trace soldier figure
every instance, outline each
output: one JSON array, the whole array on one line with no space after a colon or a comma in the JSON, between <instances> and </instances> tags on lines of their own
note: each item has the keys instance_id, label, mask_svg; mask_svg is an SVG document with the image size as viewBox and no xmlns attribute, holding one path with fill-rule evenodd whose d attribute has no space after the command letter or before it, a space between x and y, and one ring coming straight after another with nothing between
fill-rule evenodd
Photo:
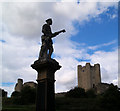
<instances>
[{"instance_id":1,"label":"soldier figure","mask_svg":"<svg viewBox=\"0 0 120 111\"><path fill-rule=\"evenodd\" d=\"M64 30L62 30L58 32L52 33L50 25L52 25L52 19L50 18L46 20L46 23L48 24L44 24L42 28L42 31L43 35L41 37L42 44L39 56L39 59L46 58L51 58L51 56L53 52L53 46L52 43L53 45L52 38L58 35L59 33L64 32L66 31Z\"/></svg>"}]
</instances>

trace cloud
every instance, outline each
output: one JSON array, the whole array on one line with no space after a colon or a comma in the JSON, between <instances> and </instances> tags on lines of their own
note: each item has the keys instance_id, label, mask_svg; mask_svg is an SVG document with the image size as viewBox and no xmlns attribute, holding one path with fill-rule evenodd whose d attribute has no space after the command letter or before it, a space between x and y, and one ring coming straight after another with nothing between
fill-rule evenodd
<instances>
[{"instance_id":1,"label":"cloud","mask_svg":"<svg viewBox=\"0 0 120 111\"><path fill-rule=\"evenodd\" d=\"M99 51L95 52L91 55L90 56L87 52L81 53L84 54L80 57L81 56L77 57L80 58L86 55L88 55L84 58L86 59L90 59L91 66L92 65L98 63L100 64L101 68L101 72L102 82L109 83L113 83L117 85L118 83L118 51L117 49L113 49L115 50L111 52ZM62 88L66 91L71 88L75 86L77 86L77 65L81 65L83 66L87 63L85 62L79 61L75 58L78 58L72 55L72 50L71 53L68 51L68 55L66 55L66 53L64 57L62 57L63 55L62 55L59 57L57 59L62 67L56 74L56 81L57 79L56 83L58 89L55 91L63 91L63 90L58 88L59 87L64 87ZM76 55L80 55L79 50L74 51L77 53L73 53ZM70 49L74 50L72 48ZM62 53L64 54L64 52ZM56 55L56 52L55 53Z\"/></svg>"},{"instance_id":2,"label":"cloud","mask_svg":"<svg viewBox=\"0 0 120 111\"><path fill-rule=\"evenodd\" d=\"M110 83L115 81L112 80L118 80L118 49L115 50L111 52L99 51L96 52L92 55L91 55L90 59L91 57L91 63L98 63L102 66L101 67L102 81L105 82Z\"/></svg>"},{"instance_id":3,"label":"cloud","mask_svg":"<svg viewBox=\"0 0 120 111\"><path fill-rule=\"evenodd\" d=\"M98 45L93 46L89 46L88 49L95 50L102 47L109 46L116 43L118 41L114 40L113 41L106 43Z\"/></svg>"},{"instance_id":4,"label":"cloud","mask_svg":"<svg viewBox=\"0 0 120 111\"><path fill-rule=\"evenodd\" d=\"M6 0L1 0L1 2L78 2L78 0L28 0L30 1L26 0L10 0L12 1ZM79 2L118 2L120 0L79 0Z\"/></svg>"},{"instance_id":5,"label":"cloud","mask_svg":"<svg viewBox=\"0 0 120 111\"><path fill-rule=\"evenodd\" d=\"M58 14L55 9L56 3L5 3L3 7L3 19L4 27L5 29L7 26L8 31L12 34L18 36L28 39L37 39L40 37L40 33L41 27L44 23L47 18L52 17L56 24L56 25L53 24L54 29L52 30L58 30L58 27L61 28L65 27L68 32L71 29L73 29L71 24L70 23L69 19L68 19L63 16ZM10 8L9 9L9 10L6 9ZM67 27L68 25L70 27ZM57 22L60 21L62 22ZM61 18L62 16L62 20ZM66 25L67 23L67 26Z\"/></svg>"},{"instance_id":6,"label":"cloud","mask_svg":"<svg viewBox=\"0 0 120 111\"><path fill-rule=\"evenodd\" d=\"M38 58L40 47L38 44L41 34L41 27L45 22L46 18L52 17L53 19L53 24L52 28L53 32L58 30L61 29L65 28L67 32L64 34L59 35L58 37L54 39L54 56L59 62L62 67L59 71L56 72L56 83L57 87L56 92L61 91L65 91L72 87L76 86L77 84L77 66L78 64L85 65L85 62L78 61L77 59L85 58L86 59L90 59L93 64L98 61L102 65L103 73L105 73L105 75L109 76L109 73L113 74L114 72L116 77L116 70L118 69L110 70L113 65L109 66L109 60L112 65L117 60L115 59L107 59L110 57L106 57L110 54L111 57L113 57L112 54L116 53L115 51L111 52L95 52L94 55L89 55L87 52L89 49L84 45L74 42L70 40L70 37L78 32L78 29L75 28L73 23L74 21L78 21L80 25L84 23L87 24L92 19L90 18L95 18L97 17L108 10L108 7L113 6L114 3L106 4L102 4L94 2L95 3L89 3L83 2L78 5L76 2L72 3L35 3L31 2L33 3L6 3L2 5L3 13L3 23L2 21L3 30L2 28L3 35L2 39L6 41L5 43L0 43L2 46L2 65L0 66L2 70L2 81L5 82L14 82L19 78L23 78L24 82L34 80L32 81L36 81L37 72L33 70L30 66L33 62L34 61ZM10 95L13 90L14 85L9 88L7 87L2 87L8 90ZM103 65L104 61L102 58L105 54L106 60L105 65ZM110 76L110 81L112 81L112 76ZM115 79L117 78L113 77L115 81ZM105 67L107 66L108 68Z\"/></svg>"},{"instance_id":7,"label":"cloud","mask_svg":"<svg viewBox=\"0 0 120 111\"><path fill-rule=\"evenodd\" d=\"M36 38L40 37L40 33L41 27L44 23L44 22L47 18L52 17L54 21L55 24L53 24L53 31L56 30L64 28L68 31L69 34L72 34L76 30L78 30L73 27L72 21L76 20L80 22L78 23L84 23L82 22L88 21L92 18L94 18L98 16L104 12L107 11L109 6L114 6L117 4L113 3L104 3L92 2L94 3L83 2L78 5L76 2L69 3L63 2L64 3L59 2L43 3L45 2L35 3L27 3L23 2L25 3L4 3L2 7L3 9L3 21L4 25L3 26L8 29L9 33L13 34L17 36L23 37L29 39L35 39L39 40ZM72 17L70 12L75 12L73 13L72 13ZM8 9L9 7L9 11Z\"/></svg>"},{"instance_id":8,"label":"cloud","mask_svg":"<svg viewBox=\"0 0 120 111\"><path fill-rule=\"evenodd\" d=\"M13 86L2 86L2 90L3 88L6 92L7 90L7 94L10 98L11 93L14 91L14 86L16 85L11 85Z\"/></svg>"}]
</instances>

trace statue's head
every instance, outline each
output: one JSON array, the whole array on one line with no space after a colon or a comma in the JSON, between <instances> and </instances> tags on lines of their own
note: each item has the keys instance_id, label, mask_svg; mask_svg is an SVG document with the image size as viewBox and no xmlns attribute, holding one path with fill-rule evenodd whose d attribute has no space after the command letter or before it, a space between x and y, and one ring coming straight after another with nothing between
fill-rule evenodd
<instances>
[{"instance_id":1,"label":"statue's head","mask_svg":"<svg viewBox=\"0 0 120 111\"><path fill-rule=\"evenodd\" d=\"M46 20L47 24L52 25L52 19L50 18Z\"/></svg>"}]
</instances>

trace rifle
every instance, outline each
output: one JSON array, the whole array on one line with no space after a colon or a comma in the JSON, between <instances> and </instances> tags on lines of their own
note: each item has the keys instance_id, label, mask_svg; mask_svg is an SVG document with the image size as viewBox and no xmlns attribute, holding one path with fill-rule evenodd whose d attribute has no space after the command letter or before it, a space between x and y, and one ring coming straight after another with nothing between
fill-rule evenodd
<instances>
[{"instance_id":1,"label":"rifle","mask_svg":"<svg viewBox=\"0 0 120 111\"><path fill-rule=\"evenodd\" d=\"M49 43L50 39L51 38L52 38L63 32L63 33L66 32L64 28L63 30L53 33L52 35L47 37L43 35L41 36L42 40L42 44L45 40L47 44Z\"/></svg>"},{"instance_id":2,"label":"rifle","mask_svg":"<svg viewBox=\"0 0 120 111\"><path fill-rule=\"evenodd\" d=\"M50 38L52 38L63 32L64 34L66 32L64 28L63 30L53 33L53 36Z\"/></svg>"}]
</instances>

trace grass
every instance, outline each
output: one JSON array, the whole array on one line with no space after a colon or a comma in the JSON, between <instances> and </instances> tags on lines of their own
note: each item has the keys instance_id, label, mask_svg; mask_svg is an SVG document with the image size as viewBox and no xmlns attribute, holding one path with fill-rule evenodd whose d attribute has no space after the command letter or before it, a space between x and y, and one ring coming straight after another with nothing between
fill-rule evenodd
<instances>
[{"instance_id":1,"label":"grass","mask_svg":"<svg viewBox=\"0 0 120 111\"><path fill-rule=\"evenodd\" d=\"M96 101L98 100L94 99L82 98L76 99L78 98L56 98L56 107L57 111L101 111L100 108L98 108L97 104L96 106Z\"/></svg>"},{"instance_id":2,"label":"grass","mask_svg":"<svg viewBox=\"0 0 120 111\"><path fill-rule=\"evenodd\" d=\"M35 111L35 105L3 105L3 107L2 111Z\"/></svg>"},{"instance_id":3,"label":"grass","mask_svg":"<svg viewBox=\"0 0 120 111\"><path fill-rule=\"evenodd\" d=\"M109 111L107 110L102 107L100 107L99 103L97 98L71 98L61 97L57 97L56 100L56 111ZM3 104L3 110L1 111L35 111L35 104L33 105L13 105L11 104L7 105ZM110 111L110 109L108 110Z\"/></svg>"}]
</instances>

